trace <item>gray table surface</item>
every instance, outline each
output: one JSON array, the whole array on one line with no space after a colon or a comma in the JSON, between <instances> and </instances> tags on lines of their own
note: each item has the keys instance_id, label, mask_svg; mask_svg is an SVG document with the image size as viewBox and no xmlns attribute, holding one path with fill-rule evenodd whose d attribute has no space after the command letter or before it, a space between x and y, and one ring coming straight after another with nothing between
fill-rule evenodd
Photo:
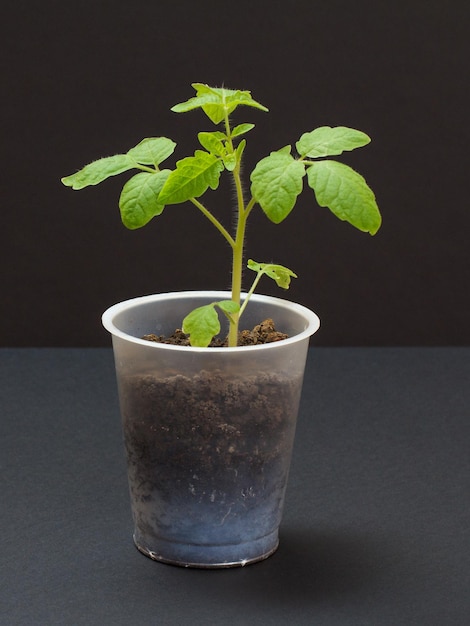
<instances>
[{"instance_id":1,"label":"gray table surface","mask_svg":"<svg viewBox=\"0 0 470 626\"><path fill-rule=\"evenodd\" d=\"M0 624L11 626L64 626L231 625L468 626L470 618L470 348L312 348L309 354L279 551L265 562L230 570L190 570L152 562L134 548L112 354L110 349L0 349L1 474L0 545L1 561Z\"/></svg>"}]
</instances>

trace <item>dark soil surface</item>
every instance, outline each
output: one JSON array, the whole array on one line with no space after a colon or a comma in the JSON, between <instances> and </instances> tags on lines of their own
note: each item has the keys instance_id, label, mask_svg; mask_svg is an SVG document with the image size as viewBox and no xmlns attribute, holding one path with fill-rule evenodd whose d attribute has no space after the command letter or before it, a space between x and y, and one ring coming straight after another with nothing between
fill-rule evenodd
<instances>
[{"instance_id":1,"label":"dark soil surface","mask_svg":"<svg viewBox=\"0 0 470 626\"><path fill-rule=\"evenodd\" d=\"M262 344L280 341L289 337L286 334L276 330L274 323L272 319L266 319L251 330L243 330L239 333L238 346L246 346ZM189 337L181 329L177 329L172 335L168 337L160 336L153 334L144 335L142 338L149 341L175 345L190 346ZM223 339L215 337L208 347L228 347L228 338Z\"/></svg>"}]
</instances>

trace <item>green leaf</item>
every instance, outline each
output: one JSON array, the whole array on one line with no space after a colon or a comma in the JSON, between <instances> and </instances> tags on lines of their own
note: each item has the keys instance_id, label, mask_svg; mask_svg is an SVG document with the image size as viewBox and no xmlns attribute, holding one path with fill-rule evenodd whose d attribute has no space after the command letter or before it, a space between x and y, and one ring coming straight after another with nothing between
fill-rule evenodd
<instances>
[{"instance_id":1,"label":"green leaf","mask_svg":"<svg viewBox=\"0 0 470 626\"><path fill-rule=\"evenodd\" d=\"M154 217L161 214L164 208L164 204L159 201L159 195L161 190L171 171L169 170L163 170L153 174L144 172L138 174L132 177L124 186L121 193L119 203L122 221L125 226L132 230L142 227L146 224Z\"/></svg>"},{"instance_id":2,"label":"green leaf","mask_svg":"<svg viewBox=\"0 0 470 626\"><path fill-rule=\"evenodd\" d=\"M164 186L160 195L160 201L164 204L175 204L184 202L192 198L196 198L200 196L210 187L216 189L219 183L220 173L223 168L223 163L215 156L206 152L198 150L194 156L185 158L177 162L176 168L170 175Z\"/></svg>"},{"instance_id":3,"label":"green leaf","mask_svg":"<svg viewBox=\"0 0 470 626\"><path fill-rule=\"evenodd\" d=\"M311 132L304 133L296 144L296 148L299 154L303 157L307 156L312 158L336 155L340 154L344 151L349 151L366 145L371 141L370 137L361 131L346 127L339 126L335 127L324 126L316 129Z\"/></svg>"},{"instance_id":4,"label":"green leaf","mask_svg":"<svg viewBox=\"0 0 470 626\"><path fill-rule=\"evenodd\" d=\"M267 112L268 110L265 106L258 102L253 99L250 91L233 90L223 89L222 88L221 93L225 104L229 106L229 113L233 112L237 106L242 105L249 106Z\"/></svg>"},{"instance_id":5,"label":"green leaf","mask_svg":"<svg viewBox=\"0 0 470 626\"><path fill-rule=\"evenodd\" d=\"M232 138L234 138L246 133L253 129L255 125L251 123L244 123L234 127L231 134Z\"/></svg>"},{"instance_id":6,"label":"green leaf","mask_svg":"<svg viewBox=\"0 0 470 626\"><path fill-rule=\"evenodd\" d=\"M187 112L196 108L202 108L211 121L215 124L221 123L225 116L225 110L220 91L200 83L193 83L192 85L196 92L196 96L182 103L180 103L171 108L172 111L177 112Z\"/></svg>"},{"instance_id":7,"label":"green leaf","mask_svg":"<svg viewBox=\"0 0 470 626\"><path fill-rule=\"evenodd\" d=\"M309 167L307 172L308 184L314 191L318 204L323 207L327 207L340 219L348 222L363 232L368 232L373 236L381 226L381 217L374 194L362 176L347 165L331 160L325 160L316 163Z\"/></svg>"},{"instance_id":8,"label":"green leaf","mask_svg":"<svg viewBox=\"0 0 470 626\"><path fill-rule=\"evenodd\" d=\"M236 151L232 153L228 154L223 157L223 161L224 165L228 171L232 171L235 169L237 161L237 156Z\"/></svg>"},{"instance_id":9,"label":"green leaf","mask_svg":"<svg viewBox=\"0 0 470 626\"><path fill-rule=\"evenodd\" d=\"M302 180L305 173L305 166L291 156L289 145L263 159L257 164L251 175L251 191L254 197L270 220L277 224L284 220L293 208L297 198L302 189Z\"/></svg>"},{"instance_id":10,"label":"green leaf","mask_svg":"<svg viewBox=\"0 0 470 626\"><path fill-rule=\"evenodd\" d=\"M192 83L191 85L195 90L198 96L204 94L210 94L219 96L220 90L221 89L214 88L209 86L209 85L202 83Z\"/></svg>"},{"instance_id":11,"label":"green leaf","mask_svg":"<svg viewBox=\"0 0 470 626\"><path fill-rule=\"evenodd\" d=\"M221 88L213 87L200 83L193 83L192 86L196 91L198 98L207 95L216 95L222 103L232 106L241 104L255 107L268 112L268 109L253 99L249 90L234 90L223 87Z\"/></svg>"},{"instance_id":12,"label":"green leaf","mask_svg":"<svg viewBox=\"0 0 470 626\"><path fill-rule=\"evenodd\" d=\"M182 325L183 332L190 335L190 342L193 347L207 347L214 336L220 332L220 321L214 307L216 303L212 303L197 308L190 312L184 319Z\"/></svg>"},{"instance_id":13,"label":"green leaf","mask_svg":"<svg viewBox=\"0 0 470 626\"><path fill-rule=\"evenodd\" d=\"M288 289L292 278L297 278L297 275L293 271L286 267L281 265L268 263L258 263L249 258L247 265L248 268L260 274L265 274L274 280L278 286L284 289Z\"/></svg>"},{"instance_id":14,"label":"green leaf","mask_svg":"<svg viewBox=\"0 0 470 626\"><path fill-rule=\"evenodd\" d=\"M234 153L230 153L223 158L224 164L227 170L232 171L235 169L237 162L240 163L242 158L242 156L246 146L246 140L242 139L236 149Z\"/></svg>"},{"instance_id":15,"label":"green leaf","mask_svg":"<svg viewBox=\"0 0 470 626\"><path fill-rule=\"evenodd\" d=\"M154 165L157 169L158 165L168 158L174 151L176 143L165 137L158 137L156 138L147 138L143 140L135 147L129 150L127 154L139 164L148 165Z\"/></svg>"},{"instance_id":16,"label":"green leaf","mask_svg":"<svg viewBox=\"0 0 470 626\"><path fill-rule=\"evenodd\" d=\"M240 162L242 158L242 156L246 146L246 141L244 138L243 141L242 139L237 147L236 152L238 162Z\"/></svg>"},{"instance_id":17,"label":"green leaf","mask_svg":"<svg viewBox=\"0 0 470 626\"><path fill-rule=\"evenodd\" d=\"M173 106L171 110L178 113L191 111L197 108L203 108L203 109L211 120L216 124L224 119L224 109L219 97L215 94L205 94L205 95L193 97L186 101Z\"/></svg>"},{"instance_id":18,"label":"green leaf","mask_svg":"<svg viewBox=\"0 0 470 626\"><path fill-rule=\"evenodd\" d=\"M223 300L225 301L220 301L214 304L219 307L229 319L231 322L232 320L231 315L238 312L240 309L240 305L236 302L232 300Z\"/></svg>"},{"instance_id":19,"label":"green leaf","mask_svg":"<svg viewBox=\"0 0 470 626\"><path fill-rule=\"evenodd\" d=\"M225 115L229 115L240 105L245 105L257 108L264 111L268 111L268 109L253 99L249 91L232 90L224 88L216 88L200 83L191 84L196 91L196 96L182 103L175 105L171 110L175 112L185 112L201 107L214 124L219 124L225 117Z\"/></svg>"},{"instance_id":20,"label":"green leaf","mask_svg":"<svg viewBox=\"0 0 470 626\"><path fill-rule=\"evenodd\" d=\"M135 168L135 162L126 154L120 154L109 157L106 157L95 161L87 165L74 174L61 179L63 184L70 187L75 190L79 190L88 186L96 185L108 178Z\"/></svg>"},{"instance_id":21,"label":"green leaf","mask_svg":"<svg viewBox=\"0 0 470 626\"><path fill-rule=\"evenodd\" d=\"M217 156L221 156L225 154L226 150L224 145L220 137L221 133L217 132L200 132L198 135L198 139L201 145L209 152Z\"/></svg>"},{"instance_id":22,"label":"green leaf","mask_svg":"<svg viewBox=\"0 0 470 626\"><path fill-rule=\"evenodd\" d=\"M240 308L239 304L231 300L223 300L225 301L214 302L197 308L190 312L184 319L182 325L182 331L190 336L190 345L196 347L207 347L215 335L219 333L221 328L219 318L215 307L219 307L232 323L233 321L231 315L238 312Z\"/></svg>"}]
</instances>

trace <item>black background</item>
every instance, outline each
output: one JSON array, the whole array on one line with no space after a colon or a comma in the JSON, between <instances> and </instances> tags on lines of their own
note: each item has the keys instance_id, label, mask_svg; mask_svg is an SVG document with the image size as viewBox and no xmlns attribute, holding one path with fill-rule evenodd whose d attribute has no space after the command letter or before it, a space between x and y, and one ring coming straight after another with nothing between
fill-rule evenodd
<instances>
[{"instance_id":1,"label":"black background","mask_svg":"<svg viewBox=\"0 0 470 626\"><path fill-rule=\"evenodd\" d=\"M469 275L468 139L469 89L468 80L470 3L429 0L401 0L391 3L362 0L235 2L80 1L73 3L47 0L9 3L2 10L2 189L0 346L110 345L99 319L102 311L117 301L147 293L193 288L225 288L229 286L229 249L192 205L169 206L161 217L142 230L129 232L121 224L116 201L125 176L76 193L62 186L59 179L98 157L126 151L146 136L166 135L178 142L177 159L192 153L197 146L196 132L209 129L209 123L200 111L177 116L169 107L192 96L192 81L250 90L255 98L270 108L269 115L244 107L237 114L237 121L254 121L257 128L248 135L247 174L261 156L295 141L304 132L321 125L349 125L369 133L373 143L342 158L364 175L376 194L385 222L376 237L360 233L319 207L307 189L285 223L276 227L257 211L248 230L247 254L255 259L283 263L300 274L287 295L265 282L259 291L289 297L314 309L322 319L317 345L468 345ZM233 190L223 188L207 201L230 224L228 209Z\"/></svg>"}]
</instances>

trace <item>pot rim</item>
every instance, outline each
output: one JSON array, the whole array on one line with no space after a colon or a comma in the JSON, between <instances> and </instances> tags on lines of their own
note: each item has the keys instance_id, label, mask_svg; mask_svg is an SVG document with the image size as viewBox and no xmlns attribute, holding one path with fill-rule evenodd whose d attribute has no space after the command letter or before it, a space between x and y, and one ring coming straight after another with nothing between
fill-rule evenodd
<instances>
[{"instance_id":1,"label":"pot rim","mask_svg":"<svg viewBox=\"0 0 470 626\"><path fill-rule=\"evenodd\" d=\"M262 302L280 307L296 313L305 319L306 326L304 330L279 342L274 342L249 346L225 347L204 347L182 346L148 341L124 332L115 326L114 319L116 315L127 309L135 308L142 304L167 300L174 300L192 297L202 297L216 300L231 299L231 291L213 290L188 290L186 291L167 292L136 297L116 303L108 308L102 315L102 323L105 329L113 335L130 342L154 349L159 349L188 352L206 352L223 353L258 350L267 350L301 341L308 338L316 332L320 326L320 319L315 313L303 305L281 298L260 294L253 294L249 300L253 302ZM248 295L244 291L241 295L242 301Z\"/></svg>"}]
</instances>

